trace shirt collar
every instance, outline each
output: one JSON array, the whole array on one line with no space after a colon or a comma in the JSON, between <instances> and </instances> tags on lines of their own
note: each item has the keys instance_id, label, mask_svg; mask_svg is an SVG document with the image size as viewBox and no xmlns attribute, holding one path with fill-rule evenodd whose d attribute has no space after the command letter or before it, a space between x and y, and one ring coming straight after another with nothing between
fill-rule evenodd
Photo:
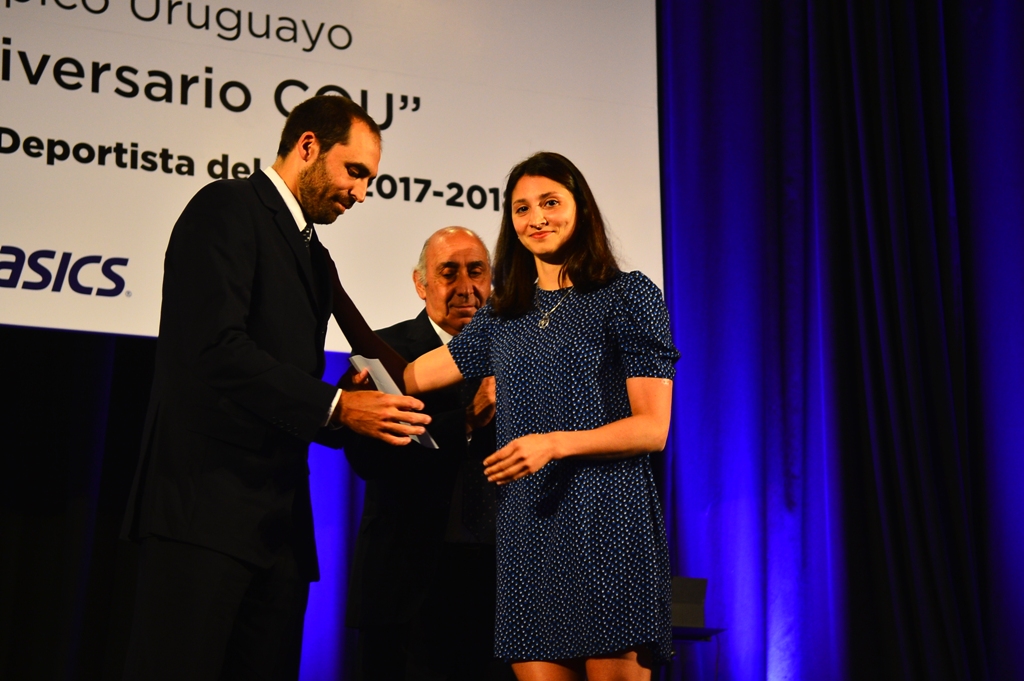
<instances>
[{"instance_id":1,"label":"shirt collar","mask_svg":"<svg viewBox=\"0 0 1024 681\"><path fill-rule=\"evenodd\" d=\"M428 319L441 341L443 345L447 345L453 337L453 335L447 332L436 323L428 315Z\"/></svg>"},{"instance_id":2,"label":"shirt collar","mask_svg":"<svg viewBox=\"0 0 1024 681\"><path fill-rule=\"evenodd\" d=\"M306 219L296 198L276 170L269 166L262 169L277 189L294 219L297 226L300 231L304 229L306 225Z\"/></svg>"}]
</instances>

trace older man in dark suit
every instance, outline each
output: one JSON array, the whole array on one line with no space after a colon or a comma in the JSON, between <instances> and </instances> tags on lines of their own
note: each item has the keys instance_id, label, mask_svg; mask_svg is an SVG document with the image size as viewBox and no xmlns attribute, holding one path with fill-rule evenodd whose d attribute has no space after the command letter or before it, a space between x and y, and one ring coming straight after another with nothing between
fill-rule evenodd
<instances>
[{"instance_id":1,"label":"older man in dark suit","mask_svg":"<svg viewBox=\"0 0 1024 681\"><path fill-rule=\"evenodd\" d=\"M125 521L125 535L143 544L126 679L295 679L298 675L303 620L310 582L319 579L306 462L309 441L341 444L354 433L380 438L393 445L404 444L429 421L419 400L371 391L347 392L322 381L325 336L332 307L331 263L311 224L328 224L365 197L380 159L380 129L362 109L346 98L323 96L299 104L286 120L275 165L246 179L214 182L197 193L175 224L166 253L156 370L139 466Z\"/></svg>"},{"instance_id":2,"label":"older man in dark suit","mask_svg":"<svg viewBox=\"0 0 1024 681\"><path fill-rule=\"evenodd\" d=\"M346 456L356 472L368 482L349 586L347 624L360 630L358 681L481 681L512 677L509 667L494 660L495 555L494 542L495 489L483 476L482 459L494 452L494 384L491 378L423 396L425 411L433 417L430 431L441 448L431 451L415 445L399 449L368 438L356 438L346 446ZM426 308L416 317L377 332L409 362L447 342L465 326L490 294L490 263L485 246L473 231L451 226L434 233L424 245L412 281Z\"/></svg>"}]
</instances>

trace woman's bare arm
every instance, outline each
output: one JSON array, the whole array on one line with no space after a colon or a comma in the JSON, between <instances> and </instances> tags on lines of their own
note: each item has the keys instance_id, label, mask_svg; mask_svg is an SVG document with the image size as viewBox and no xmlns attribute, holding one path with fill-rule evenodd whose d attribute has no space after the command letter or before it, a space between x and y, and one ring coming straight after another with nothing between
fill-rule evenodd
<instances>
[{"instance_id":1,"label":"woman's bare arm","mask_svg":"<svg viewBox=\"0 0 1024 681\"><path fill-rule=\"evenodd\" d=\"M663 449L666 443L671 415L672 380L636 376L625 381L632 415L593 430L579 431L565 431L528 435L513 441L484 460L485 473L490 481L502 484L534 473L552 460L577 456L601 458L624 458Z\"/></svg>"},{"instance_id":2,"label":"woman's bare arm","mask_svg":"<svg viewBox=\"0 0 1024 681\"><path fill-rule=\"evenodd\" d=\"M405 388L408 395L415 395L447 387L459 382L464 379L446 345L442 346L421 356L407 366L404 373Z\"/></svg>"}]
</instances>

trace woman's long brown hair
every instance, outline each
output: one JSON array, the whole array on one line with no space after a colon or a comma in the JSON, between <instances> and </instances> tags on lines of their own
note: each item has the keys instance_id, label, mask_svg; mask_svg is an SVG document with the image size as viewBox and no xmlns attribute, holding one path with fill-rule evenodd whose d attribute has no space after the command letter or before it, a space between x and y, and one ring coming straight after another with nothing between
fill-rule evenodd
<instances>
[{"instance_id":1,"label":"woman's long brown hair","mask_svg":"<svg viewBox=\"0 0 1024 681\"><path fill-rule=\"evenodd\" d=\"M602 216L588 184L579 169L564 156L551 152L539 152L518 164L510 171L505 191L501 224L495 254L493 273L493 293L490 300L495 314L507 319L523 315L533 308L537 272L534 257L520 242L512 220L512 193L520 179L525 176L548 178L562 185L571 192L576 203L576 223L569 241L562 246L567 255L560 274L567 276L577 291L584 293L605 285L617 276L620 270L608 241Z\"/></svg>"}]
</instances>

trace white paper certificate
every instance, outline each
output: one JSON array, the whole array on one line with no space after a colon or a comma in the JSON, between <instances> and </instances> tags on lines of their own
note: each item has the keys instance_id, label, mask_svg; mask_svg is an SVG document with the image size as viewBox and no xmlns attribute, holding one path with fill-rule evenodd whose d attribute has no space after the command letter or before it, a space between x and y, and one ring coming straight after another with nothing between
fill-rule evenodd
<instances>
[{"instance_id":1,"label":"white paper certificate","mask_svg":"<svg viewBox=\"0 0 1024 681\"><path fill-rule=\"evenodd\" d=\"M360 355L351 355L348 360L358 372L368 368L370 377L382 393L394 395L404 395L378 359L367 358ZM425 447L438 450L438 446L426 429L422 435L410 435L411 439Z\"/></svg>"}]
</instances>

